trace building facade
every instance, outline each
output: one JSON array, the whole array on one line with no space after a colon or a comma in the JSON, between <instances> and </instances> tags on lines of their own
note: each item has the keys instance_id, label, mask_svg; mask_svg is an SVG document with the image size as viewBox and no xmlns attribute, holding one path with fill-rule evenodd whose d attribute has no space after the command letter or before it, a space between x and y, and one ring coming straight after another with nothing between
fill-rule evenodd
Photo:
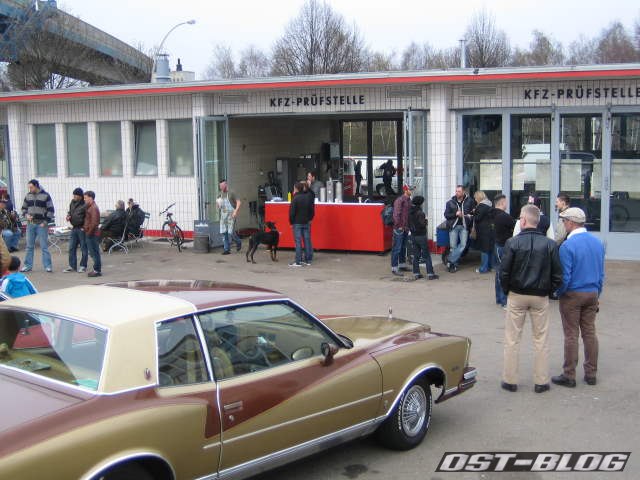
<instances>
[{"instance_id":1,"label":"building facade","mask_svg":"<svg viewBox=\"0 0 640 480\"><path fill-rule=\"evenodd\" d=\"M215 230L218 181L226 177L244 204L238 226L256 227L265 186L281 183L281 197L291 190L291 181L302 178L306 169L314 168L322 180L336 179L343 182L346 197L355 193L354 168L359 160L363 179L358 192L370 195L381 193L380 165L390 158L399 171L393 187L410 182L426 197L432 237L443 216L444 206L458 184L463 184L472 192L483 189L491 199L500 191L510 200L510 211L515 216L531 194L541 197L544 212L555 221L554 200L559 191L569 193L572 203L588 212L587 227L605 241L609 258L640 259L634 243L640 240L640 64L570 67L402 72L184 83L131 85L73 90L5 93L0 96L0 173L19 205L29 179L36 177L53 196L60 224L74 187L96 190L98 203L104 209L112 208L116 200L134 197L151 216L150 230L159 229L163 219L155 214L174 201L176 218L188 231L197 219L208 220ZM354 224L354 235L362 234Z\"/></svg>"}]
</instances>

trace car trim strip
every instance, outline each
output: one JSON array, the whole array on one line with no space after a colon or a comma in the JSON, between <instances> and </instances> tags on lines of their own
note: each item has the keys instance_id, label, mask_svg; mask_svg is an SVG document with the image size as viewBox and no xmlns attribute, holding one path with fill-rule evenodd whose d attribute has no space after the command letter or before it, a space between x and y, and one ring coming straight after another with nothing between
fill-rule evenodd
<instances>
[{"instance_id":1,"label":"car trim strip","mask_svg":"<svg viewBox=\"0 0 640 480\"><path fill-rule=\"evenodd\" d=\"M140 452L132 453L118 457L100 465L95 467L90 471L81 477L80 480L90 480L98 477L99 474L104 472L110 468L122 463L132 460L151 457L160 460L167 465L171 472L172 478L176 478L175 472L169 461L159 454L150 452Z\"/></svg>"},{"instance_id":2,"label":"car trim strip","mask_svg":"<svg viewBox=\"0 0 640 480\"><path fill-rule=\"evenodd\" d=\"M377 426L380 422L379 419L372 419L361 423L285 449L229 468L214 474L199 478L198 480L204 480L245 478L290 462L294 460L326 449L330 447L368 434L374 431Z\"/></svg>"},{"instance_id":3,"label":"car trim strip","mask_svg":"<svg viewBox=\"0 0 640 480\"><path fill-rule=\"evenodd\" d=\"M236 441L241 440L276 429L320 416L359 404L376 398L380 398L380 393L376 393L376 394L347 403L343 404L321 411L274 425L226 440L224 438L224 432L222 441L223 445L232 443Z\"/></svg>"},{"instance_id":4,"label":"car trim strip","mask_svg":"<svg viewBox=\"0 0 640 480\"><path fill-rule=\"evenodd\" d=\"M382 418L385 418L389 416L397 404L402 394L410 384L414 382L416 378L417 378L425 373L430 370L438 370L442 373L443 377L443 382L442 393L446 387L446 374L444 369L438 364L430 363L421 368L416 374L409 378L398 391L398 394L385 414Z\"/></svg>"}]
</instances>

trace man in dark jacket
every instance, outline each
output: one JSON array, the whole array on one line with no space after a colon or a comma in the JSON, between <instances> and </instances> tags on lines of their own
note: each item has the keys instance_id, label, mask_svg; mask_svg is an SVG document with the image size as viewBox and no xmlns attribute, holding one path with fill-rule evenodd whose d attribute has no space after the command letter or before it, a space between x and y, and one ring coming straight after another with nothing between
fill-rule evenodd
<instances>
[{"instance_id":1,"label":"man in dark jacket","mask_svg":"<svg viewBox=\"0 0 640 480\"><path fill-rule=\"evenodd\" d=\"M145 218L145 213L134 200L131 197L128 201L128 206L125 212L126 214L126 219L125 221L126 225L127 233L136 236L140 234L140 229L144 222Z\"/></svg>"},{"instance_id":2,"label":"man in dark jacket","mask_svg":"<svg viewBox=\"0 0 640 480\"><path fill-rule=\"evenodd\" d=\"M93 260L93 271L88 273L88 277L101 277L101 259L99 246L100 236L99 222L100 220L100 212L95 200L95 193L92 191L86 191L84 194L84 201L86 205L85 220L83 225L83 229L85 233L88 251Z\"/></svg>"},{"instance_id":3,"label":"man in dark jacket","mask_svg":"<svg viewBox=\"0 0 640 480\"><path fill-rule=\"evenodd\" d=\"M102 234L102 247L103 251L107 252L114 242L112 239L118 240L122 237L126 223L126 214L124 206L124 201L118 200L115 205L116 209L112 212L102 224L101 228Z\"/></svg>"},{"instance_id":4,"label":"man in dark jacket","mask_svg":"<svg viewBox=\"0 0 640 480\"><path fill-rule=\"evenodd\" d=\"M289 213L289 219L293 229L295 245L295 261L288 265L291 267L311 266L313 257L313 249L311 241L310 224L315 214L314 203L315 197L313 193L304 182L298 182L294 187L295 192L291 202ZM304 261L302 253L302 241L304 244Z\"/></svg>"},{"instance_id":5,"label":"man in dark jacket","mask_svg":"<svg viewBox=\"0 0 640 480\"><path fill-rule=\"evenodd\" d=\"M412 200L412 204L409 213L409 227L413 248L413 273L416 280L424 277L420 273L419 266L422 258L425 261L428 280L435 280L439 278L434 271L430 253L427 244L427 220L422 207L424 200L423 196L417 195Z\"/></svg>"},{"instance_id":6,"label":"man in dark jacket","mask_svg":"<svg viewBox=\"0 0 640 480\"><path fill-rule=\"evenodd\" d=\"M503 379L501 385L503 389L513 392L517 391L519 348L525 317L528 310L532 322L534 353L534 389L537 394L549 390L549 359L548 333L549 321L549 295L562 285L562 268L556 243L537 230L537 226L540 218L540 210L533 205L524 205L520 214L521 233L507 240L505 245L500 274L502 289L508 294L507 311L505 322L504 347L504 362Z\"/></svg>"},{"instance_id":7,"label":"man in dark jacket","mask_svg":"<svg viewBox=\"0 0 640 480\"><path fill-rule=\"evenodd\" d=\"M88 251L86 243L86 236L82 228L84 224L86 209L83 197L84 193L80 187L73 190L73 197L70 203L68 213L66 219L72 226L69 242L68 256L69 260L69 266L62 271L65 272L77 272L81 273L86 271L88 259ZM81 252L80 268L77 267L77 255L76 251L78 246L80 246Z\"/></svg>"},{"instance_id":8,"label":"man in dark jacket","mask_svg":"<svg viewBox=\"0 0 640 480\"><path fill-rule=\"evenodd\" d=\"M50 195L41 187L37 179L33 179L28 182L29 191L25 196L22 207L22 212L28 222L26 230L26 253L23 267L21 269L22 272L27 272L32 270L35 245L36 239L39 241L42 253L42 260L46 272L52 272L52 264L51 257L48 247L48 224L54 221L55 212L53 202Z\"/></svg>"},{"instance_id":9,"label":"man in dark jacket","mask_svg":"<svg viewBox=\"0 0 640 480\"><path fill-rule=\"evenodd\" d=\"M411 197L412 189L407 185L403 185L403 195L399 196L394 202L393 207L393 230L392 239L391 268L392 274L399 276L403 276L400 270L407 270L406 261L406 249L409 230L409 213L411 206Z\"/></svg>"},{"instance_id":10,"label":"man in dark jacket","mask_svg":"<svg viewBox=\"0 0 640 480\"><path fill-rule=\"evenodd\" d=\"M493 214L494 218L495 238L495 291L496 303L506 309L507 301L507 297L502 288L500 281L500 271L504 248L507 240L512 237L515 223L515 219L510 214L506 212L507 204L506 196L501 194L494 197L494 209Z\"/></svg>"},{"instance_id":11,"label":"man in dark jacket","mask_svg":"<svg viewBox=\"0 0 640 480\"><path fill-rule=\"evenodd\" d=\"M456 188L455 195L446 203L444 215L446 220L449 231L450 252L448 258L448 270L452 273L457 270L459 260L466 247L470 229L472 225L472 213L475 207L475 201L467 195L463 186L459 184Z\"/></svg>"},{"instance_id":12,"label":"man in dark jacket","mask_svg":"<svg viewBox=\"0 0 640 480\"><path fill-rule=\"evenodd\" d=\"M385 195L389 196L390 195L395 195L396 193L392 187L392 180L396 173L396 168L394 167L392 159L388 159L382 166L383 174L382 176L383 180L383 184L385 189Z\"/></svg>"}]
</instances>

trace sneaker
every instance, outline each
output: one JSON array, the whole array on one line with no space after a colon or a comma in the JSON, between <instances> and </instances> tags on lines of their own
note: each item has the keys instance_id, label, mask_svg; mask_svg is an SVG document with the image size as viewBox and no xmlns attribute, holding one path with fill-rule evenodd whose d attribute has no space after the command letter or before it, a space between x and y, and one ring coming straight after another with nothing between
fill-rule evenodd
<instances>
[{"instance_id":1,"label":"sneaker","mask_svg":"<svg viewBox=\"0 0 640 480\"><path fill-rule=\"evenodd\" d=\"M301 264L306 267L307 266L312 266L312 263L310 262L302 261Z\"/></svg>"},{"instance_id":2,"label":"sneaker","mask_svg":"<svg viewBox=\"0 0 640 480\"><path fill-rule=\"evenodd\" d=\"M501 304L501 308L506 311L507 309L507 304Z\"/></svg>"},{"instance_id":3,"label":"sneaker","mask_svg":"<svg viewBox=\"0 0 640 480\"><path fill-rule=\"evenodd\" d=\"M102 272L93 271L88 273L88 277L94 278L92 277L98 277L102 276L101 273Z\"/></svg>"},{"instance_id":4,"label":"sneaker","mask_svg":"<svg viewBox=\"0 0 640 480\"><path fill-rule=\"evenodd\" d=\"M288 266L293 268L302 267L302 263L299 263L293 262L288 265Z\"/></svg>"},{"instance_id":5,"label":"sneaker","mask_svg":"<svg viewBox=\"0 0 640 480\"><path fill-rule=\"evenodd\" d=\"M86 272L86 267L82 266L80 266L77 271L78 273L82 273Z\"/></svg>"},{"instance_id":6,"label":"sneaker","mask_svg":"<svg viewBox=\"0 0 640 480\"><path fill-rule=\"evenodd\" d=\"M230 251L224 251L223 250L222 255L229 255L230 253Z\"/></svg>"},{"instance_id":7,"label":"sneaker","mask_svg":"<svg viewBox=\"0 0 640 480\"><path fill-rule=\"evenodd\" d=\"M424 278L424 275L420 274L414 274L415 281L416 280L418 280Z\"/></svg>"},{"instance_id":8,"label":"sneaker","mask_svg":"<svg viewBox=\"0 0 640 480\"><path fill-rule=\"evenodd\" d=\"M391 273L396 276L400 276L400 277L404 276L403 273L396 270L392 270Z\"/></svg>"},{"instance_id":9,"label":"sneaker","mask_svg":"<svg viewBox=\"0 0 640 480\"><path fill-rule=\"evenodd\" d=\"M449 263L448 270L450 273L454 273L458 271L458 269L457 265L453 264L454 263Z\"/></svg>"},{"instance_id":10,"label":"sneaker","mask_svg":"<svg viewBox=\"0 0 640 480\"><path fill-rule=\"evenodd\" d=\"M22 272L30 272L32 269L32 267L28 266L24 266L19 270Z\"/></svg>"},{"instance_id":11,"label":"sneaker","mask_svg":"<svg viewBox=\"0 0 640 480\"><path fill-rule=\"evenodd\" d=\"M62 270L63 273L75 272L77 270L71 267L68 267Z\"/></svg>"},{"instance_id":12,"label":"sneaker","mask_svg":"<svg viewBox=\"0 0 640 480\"><path fill-rule=\"evenodd\" d=\"M45 270L47 273L51 273L53 272L52 267L46 267Z\"/></svg>"},{"instance_id":13,"label":"sneaker","mask_svg":"<svg viewBox=\"0 0 640 480\"><path fill-rule=\"evenodd\" d=\"M439 275L435 274L429 274L427 278L427 280L437 280L439 279Z\"/></svg>"}]
</instances>

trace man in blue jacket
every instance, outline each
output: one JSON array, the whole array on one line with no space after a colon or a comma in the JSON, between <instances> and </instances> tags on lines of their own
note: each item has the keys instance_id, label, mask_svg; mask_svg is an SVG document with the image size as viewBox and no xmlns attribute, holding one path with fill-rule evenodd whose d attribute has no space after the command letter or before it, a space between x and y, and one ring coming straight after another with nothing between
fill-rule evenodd
<instances>
[{"instance_id":1,"label":"man in blue jacket","mask_svg":"<svg viewBox=\"0 0 640 480\"><path fill-rule=\"evenodd\" d=\"M595 326L599 295L602 291L604 279L604 264L605 254L603 245L599 239L585 230L586 214L579 208L568 208L559 214L568 235L560 248L560 257L563 273L563 285L557 292L560 299L560 311L564 333L564 355L563 374L551 378L554 384L569 387L576 387L576 368L578 361L578 336L581 332L584 346L584 381L591 386L596 384L598 352L598 343Z\"/></svg>"}]
</instances>

